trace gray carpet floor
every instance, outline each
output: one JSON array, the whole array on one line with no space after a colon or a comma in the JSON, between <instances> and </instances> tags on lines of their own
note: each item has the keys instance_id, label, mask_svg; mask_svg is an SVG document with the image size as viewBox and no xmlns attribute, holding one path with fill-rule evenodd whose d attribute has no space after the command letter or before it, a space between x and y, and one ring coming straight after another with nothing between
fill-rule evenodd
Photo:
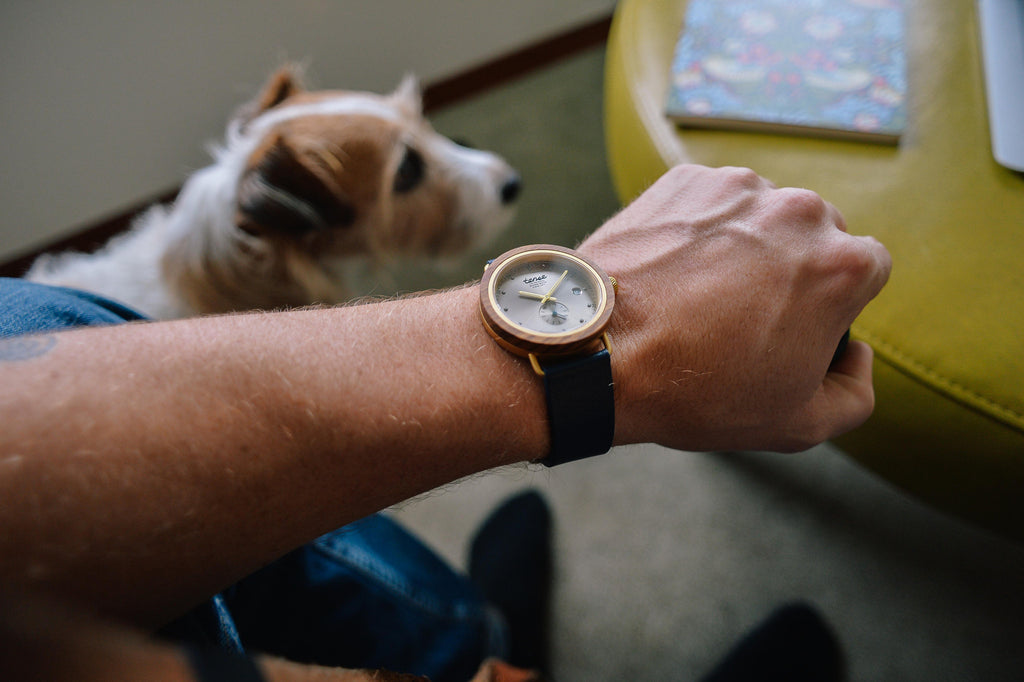
<instances>
[{"instance_id":1,"label":"gray carpet floor","mask_svg":"<svg viewBox=\"0 0 1024 682\"><path fill-rule=\"evenodd\" d=\"M676 452L653 446L622 447L607 456L551 470L521 466L480 475L399 506L392 513L458 567L463 566L467 540L483 517L509 493L535 487L547 495L555 514L554 679L560 682L640 680L696 680L745 632L781 604L796 600L813 603L831 623L846 653L850 680L1023 680L1024 670L1024 548L957 521L906 496L864 470L828 444L798 455ZM437 129L502 153L523 172L526 187L517 223L497 243L442 270L402 265L368 288L373 294L449 285L479 277L483 259L518 244L542 241L573 245L618 209L605 164L601 123L602 53L594 50L434 115Z\"/></svg>"}]
</instances>

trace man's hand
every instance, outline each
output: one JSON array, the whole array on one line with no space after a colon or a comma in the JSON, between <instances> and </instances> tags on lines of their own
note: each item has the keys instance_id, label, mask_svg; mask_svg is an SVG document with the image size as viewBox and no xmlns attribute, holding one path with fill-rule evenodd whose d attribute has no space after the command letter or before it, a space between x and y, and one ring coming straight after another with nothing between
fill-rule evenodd
<instances>
[{"instance_id":1,"label":"man's hand","mask_svg":"<svg viewBox=\"0 0 1024 682\"><path fill-rule=\"evenodd\" d=\"M779 189L750 170L677 166L579 247L620 281L611 330L617 352L613 363L616 385L617 443L651 441L686 450L749 449L792 451L804 449L860 425L872 412L871 348L853 341L842 359L829 371L829 362L844 331L887 281L892 264L887 250L873 238L850 236L837 209L809 190Z\"/></svg>"}]
</instances>

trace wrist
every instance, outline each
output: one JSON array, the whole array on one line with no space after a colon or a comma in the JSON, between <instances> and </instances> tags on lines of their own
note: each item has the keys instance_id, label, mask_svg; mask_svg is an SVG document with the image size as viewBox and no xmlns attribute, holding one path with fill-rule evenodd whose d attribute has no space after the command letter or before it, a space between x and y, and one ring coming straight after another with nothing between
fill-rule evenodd
<instances>
[{"instance_id":1,"label":"wrist","mask_svg":"<svg viewBox=\"0 0 1024 682\"><path fill-rule=\"evenodd\" d=\"M604 453L612 447L615 424L614 387L610 363L610 344L604 331L614 310L616 282L594 263L573 250L553 245L531 245L511 250L488 262L479 290L479 310L483 327L498 346L511 355L528 358L538 382L543 383L550 440L549 450L539 461L549 467Z\"/></svg>"},{"instance_id":2,"label":"wrist","mask_svg":"<svg viewBox=\"0 0 1024 682\"><path fill-rule=\"evenodd\" d=\"M486 331L482 323L479 308L478 284L451 292L458 299L452 303L462 311L462 333L466 341L467 361L477 369L476 378L482 389L480 400L486 406L478 417L492 442L498 465L537 460L547 455L550 445L544 390L527 358L518 357L502 349Z\"/></svg>"},{"instance_id":3,"label":"wrist","mask_svg":"<svg viewBox=\"0 0 1024 682\"><path fill-rule=\"evenodd\" d=\"M619 306L609 326L608 334L613 344L613 351L611 364L615 391L616 426L614 444L618 446L651 441L649 432L650 414L645 419L643 407L639 407L643 402L643 394L651 389L641 388L642 362L638 361L642 354L643 345L635 329L626 316L628 307L629 292L626 287L621 287L618 298Z\"/></svg>"}]
</instances>

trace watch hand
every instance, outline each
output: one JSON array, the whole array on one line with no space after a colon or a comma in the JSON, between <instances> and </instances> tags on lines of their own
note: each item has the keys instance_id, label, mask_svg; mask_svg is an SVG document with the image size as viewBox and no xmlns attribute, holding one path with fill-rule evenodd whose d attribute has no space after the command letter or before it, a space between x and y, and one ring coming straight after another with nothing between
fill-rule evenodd
<instances>
[{"instance_id":1,"label":"watch hand","mask_svg":"<svg viewBox=\"0 0 1024 682\"><path fill-rule=\"evenodd\" d=\"M533 292L519 291L519 295L523 297L534 298L542 301L546 298L544 295ZM547 300L550 301L558 302L558 299L554 297L548 297Z\"/></svg>"},{"instance_id":2,"label":"watch hand","mask_svg":"<svg viewBox=\"0 0 1024 682\"><path fill-rule=\"evenodd\" d=\"M541 305L544 305L548 300L552 300L552 295L558 287L568 274L568 270L565 270L560 277L553 286L541 300Z\"/></svg>"}]
</instances>

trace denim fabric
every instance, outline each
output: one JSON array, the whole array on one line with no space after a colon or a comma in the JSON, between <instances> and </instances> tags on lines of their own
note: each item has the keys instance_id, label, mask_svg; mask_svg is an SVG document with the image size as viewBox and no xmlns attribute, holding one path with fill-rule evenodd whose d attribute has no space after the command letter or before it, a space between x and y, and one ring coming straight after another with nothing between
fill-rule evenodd
<instances>
[{"instance_id":1,"label":"denim fabric","mask_svg":"<svg viewBox=\"0 0 1024 682\"><path fill-rule=\"evenodd\" d=\"M466 682L486 657L506 654L506 626L499 613L489 607L469 580L451 569L427 547L391 519L376 514L324 536L292 552L213 598L163 630L164 636L197 645L214 645L235 653L262 651L299 661L359 668L381 668L428 676L437 682ZM0 278L0 338L92 325L104 325L144 319L120 304L83 292L40 285L21 280Z\"/></svg>"},{"instance_id":2,"label":"denim fabric","mask_svg":"<svg viewBox=\"0 0 1024 682\"><path fill-rule=\"evenodd\" d=\"M451 570L442 560L391 519L376 514L324 536L277 561L225 591L222 596L242 642L250 649L279 655L292 660L345 667L382 668L428 676L433 680L469 681L485 657L505 654L504 623L499 614L487 607L477 590L467 579Z\"/></svg>"},{"instance_id":3,"label":"denim fabric","mask_svg":"<svg viewBox=\"0 0 1024 682\"><path fill-rule=\"evenodd\" d=\"M378 514L350 524L294 551L244 579L165 628L161 634L173 640L220 647L233 652L264 652L296 661L353 668L381 668L427 676L438 682L467 682L486 657L507 655L506 623L498 612L487 605L471 581L454 571L421 542L388 517Z\"/></svg>"},{"instance_id":4,"label":"denim fabric","mask_svg":"<svg viewBox=\"0 0 1024 682\"><path fill-rule=\"evenodd\" d=\"M86 292L43 285L19 279L0 278L0 338L52 331L81 326L94 326L115 324L143 319L142 315L120 304Z\"/></svg>"}]
</instances>

